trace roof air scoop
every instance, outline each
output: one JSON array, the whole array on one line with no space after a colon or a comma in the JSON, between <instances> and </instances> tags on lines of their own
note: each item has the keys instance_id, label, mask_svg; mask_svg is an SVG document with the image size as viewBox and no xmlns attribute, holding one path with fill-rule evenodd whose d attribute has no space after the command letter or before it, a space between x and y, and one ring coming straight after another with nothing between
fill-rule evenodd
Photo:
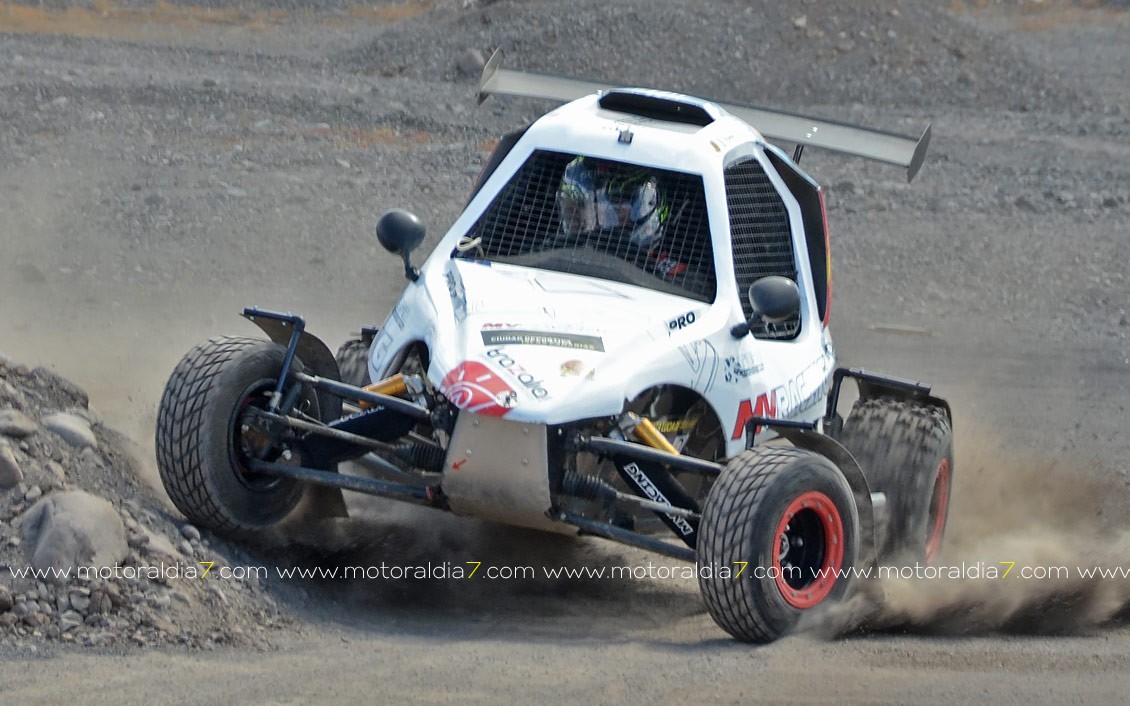
<instances>
[{"instance_id":1,"label":"roof air scoop","mask_svg":"<svg viewBox=\"0 0 1130 706\"><path fill-rule=\"evenodd\" d=\"M600 108L610 111L624 113L650 119L705 127L713 122L715 118L701 105L660 95L653 91L640 91L628 89L615 89L605 92L598 101Z\"/></svg>"}]
</instances>

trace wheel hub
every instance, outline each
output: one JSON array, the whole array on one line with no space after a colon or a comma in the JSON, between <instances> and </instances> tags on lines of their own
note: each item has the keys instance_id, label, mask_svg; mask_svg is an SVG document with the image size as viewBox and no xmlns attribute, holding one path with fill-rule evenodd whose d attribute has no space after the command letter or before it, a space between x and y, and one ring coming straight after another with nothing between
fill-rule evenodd
<instances>
[{"instance_id":1,"label":"wheel hub","mask_svg":"<svg viewBox=\"0 0 1130 706\"><path fill-rule=\"evenodd\" d=\"M776 536L776 555L774 559L775 579L784 601L796 608L805 609L816 605L830 594L838 579L844 553L844 533L843 522L838 510L828 496L819 491L809 491L796 498L787 506L778 525Z\"/></svg>"},{"instance_id":2,"label":"wheel hub","mask_svg":"<svg viewBox=\"0 0 1130 706\"><path fill-rule=\"evenodd\" d=\"M286 426L264 416L263 409L268 403L273 381L262 381L250 389L241 402L237 417L231 429L232 439L232 448L235 453L235 467L243 484L257 490L272 487L280 481L276 478L255 473L249 469L248 462L253 459L267 461L291 461L291 452L286 449L285 436L289 431Z\"/></svg>"}]
</instances>

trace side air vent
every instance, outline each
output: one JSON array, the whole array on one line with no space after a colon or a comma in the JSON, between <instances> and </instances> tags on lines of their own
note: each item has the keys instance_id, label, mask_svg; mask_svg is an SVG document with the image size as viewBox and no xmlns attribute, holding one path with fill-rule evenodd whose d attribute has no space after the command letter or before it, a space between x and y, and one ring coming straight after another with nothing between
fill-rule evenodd
<instances>
[{"instance_id":1,"label":"side air vent","mask_svg":"<svg viewBox=\"0 0 1130 706\"><path fill-rule=\"evenodd\" d=\"M766 172L755 158L747 157L727 166L724 171L734 265L739 294L745 318L749 320L753 312L745 294L752 283L765 276L780 275L797 282L797 271L787 208ZM758 322L751 330L756 338L777 340L795 338L800 328L799 314L779 323Z\"/></svg>"},{"instance_id":2,"label":"side air vent","mask_svg":"<svg viewBox=\"0 0 1130 706\"><path fill-rule=\"evenodd\" d=\"M606 110L629 114L656 120L693 125L703 127L711 124L715 119L701 106L666 98L628 91L613 90L604 94L599 100L600 107Z\"/></svg>"}]
</instances>

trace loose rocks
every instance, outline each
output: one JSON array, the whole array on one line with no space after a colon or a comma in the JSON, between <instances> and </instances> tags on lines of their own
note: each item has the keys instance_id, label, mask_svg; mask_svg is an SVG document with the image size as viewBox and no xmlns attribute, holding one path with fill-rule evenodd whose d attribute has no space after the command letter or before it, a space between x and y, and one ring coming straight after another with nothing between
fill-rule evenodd
<instances>
[{"instance_id":1,"label":"loose rocks","mask_svg":"<svg viewBox=\"0 0 1130 706\"><path fill-rule=\"evenodd\" d=\"M51 494L39 501L26 513L21 526L23 539L34 546L31 561L36 570L45 571L52 567L57 570L72 570L80 566L111 566L124 560L128 552L122 521L114 507L107 501L83 491L70 491Z\"/></svg>"}]
</instances>

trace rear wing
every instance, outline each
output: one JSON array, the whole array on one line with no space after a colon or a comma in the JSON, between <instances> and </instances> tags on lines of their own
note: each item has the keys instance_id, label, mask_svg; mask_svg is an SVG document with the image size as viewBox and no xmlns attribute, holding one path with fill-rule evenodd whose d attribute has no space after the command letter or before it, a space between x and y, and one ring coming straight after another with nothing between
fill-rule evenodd
<instances>
[{"instance_id":1,"label":"rear wing","mask_svg":"<svg viewBox=\"0 0 1130 706\"><path fill-rule=\"evenodd\" d=\"M927 151L931 135L930 124L918 138L805 115L750 105L712 101L716 105L753 126L769 140L793 143L799 147L812 146L858 156L907 168L907 181L912 180L921 167ZM501 53L497 50L485 65L478 88L479 104L492 94L542 98L566 102L594 93L612 90L618 87L605 83L501 68Z\"/></svg>"}]
</instances>

